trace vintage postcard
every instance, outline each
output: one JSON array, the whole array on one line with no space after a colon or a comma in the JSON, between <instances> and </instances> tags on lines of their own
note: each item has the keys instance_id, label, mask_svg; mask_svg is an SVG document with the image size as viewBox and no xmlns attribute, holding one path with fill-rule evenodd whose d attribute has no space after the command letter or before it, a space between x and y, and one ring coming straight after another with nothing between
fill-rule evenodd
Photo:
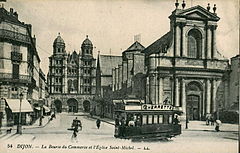
<instances>
[{"instance_id":1,"label":"vintage postcard","mask_svg":"<svg viewBox=\"0 0 240 153\"><path fill-rule=\"evenodd\" d=\"M239 18L239 0L233 0L128 0L0 0L0 153L27 152L47 153L54 152L101 152L118 153L123 152L140 153L239 153L239 99L240 89Z\"/></svg>"}]
</instances>

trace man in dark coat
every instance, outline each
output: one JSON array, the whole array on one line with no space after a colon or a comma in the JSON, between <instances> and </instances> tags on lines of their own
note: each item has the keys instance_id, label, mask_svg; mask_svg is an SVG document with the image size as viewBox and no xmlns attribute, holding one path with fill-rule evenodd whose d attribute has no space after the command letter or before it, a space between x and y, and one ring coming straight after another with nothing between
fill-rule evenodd
<instances>
[{"instance_id":1,"label":"man in dark coat","mask_svg":"<svg viewBox=\"0 0 240 153\"><path fill-rule=\"evenodd\" d=\"M101 119L97 119L96 123L98 130L100 127L101 121L99 120Z\"/></svg>"}]
</instances>

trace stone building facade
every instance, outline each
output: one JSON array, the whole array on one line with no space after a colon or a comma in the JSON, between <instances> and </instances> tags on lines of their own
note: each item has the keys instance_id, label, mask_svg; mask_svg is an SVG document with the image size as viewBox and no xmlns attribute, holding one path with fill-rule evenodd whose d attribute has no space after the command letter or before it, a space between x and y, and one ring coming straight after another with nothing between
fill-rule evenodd
<instances>
[{"instance_id":1,"label":"stone building facade","mask_svg":"<svg viewBox=\"0 0 240 153\"><path fill-rule=\"evenodd\" d=\"M176 2L176 8L169 17L170 21L170 31L145 49L144 51L146 59L145 64L147 69L146 98L146 103L156 105L166 103L164 102L170 103L178 109L183 111L183 117L186 117L190 120L199 120L204 119L206 114L216 112L219 108L223 107L229 95L229 85L227 79L228 79L229 65L228 60L221 55L217 49L216 40L217 23L220 19L216 13L216 7L213 8L213 12L211 12L210 7L204 8L200 6L196 6L186 9L183 3L183 8L179 8L179 4Z\"/></svg>"},{"instance_id":2,"label":"stone building facade","mask_svg":"<svg viewBox=\"0 0 240 153\"><path fill-rule=\"evenodd\" d=\"M90 111L93 98L95 94L96 88L96 60L93 56L93 44L89 39L87 35L86 39L82 43L80 52L78 54L75 50L72 54L67 54L64 41L59 34L54 41L53 46L53 55L49 57L49 63L48 82L49 94L51 102L51 107L57 112L63 112L61 111L70 112L77 112L81 110Z\"/></svg>"},{"instance_id":3,"label":"stone building facade","mask_svg":"<svg viewBox=\"0 0 240 153\"><path fill-rule=\"evenodd\" d=\"M112 100L113 99L112 84L113 80L112 69L116 67L122 63L122 56L106 55L98 55L97 63L96 76L96 99L95 101L96 103L95 107L94 112L96 115L105 116L112 118L113 111Z\"/></svg>"},{"instance_id":4,"label":"stone building facade","mask_svg":"<svg viewBox=\"0 0 240 153\"><path fill-rule=\"evenodd\" d=\"M18 14L11 7L9 13L3 6L0 10L0 63L0 82L1 114L0 119L3 120L2 124L17 124L19 116L20 98L22 102L21 109L22 119L21 124L29 123L32 118L33 110L32 106L37 105L39 102L40 96L39 92L40 88L39 80L42 78L39 77L40 73L40 59L36 47L36 38L32 36L32 26L23 22L19 21Z\"/></svg>"},{"instance_id":5,"label":"stone building facade","mask_svg":"<svg viewBox=\"0 0 240 153\"><path fill-rule=\"evenodd\" d=\"M146 48L137 41L135 41L131 46L122 53L122 63L120 64L112 70L112 78L113 76L112 83L112 90L114 95L114 99L123 99L130 98L144 99L145 95L144 77L145 73L144 60L144 53L140 53Z\"/></svg>"},{"instance_id":6,"label":"stone building facade","mask_svg":"<svg viewBox=\"0 0 240 153\"><path fill-rule=\"evenodd\" d=\"M236 56L231 58L231 69L229 83L229 88L230 90L228 103L226 103L225 108L229 110L237 110L239 113L239 106L240 86L239 87L240 81L240 55L236 55Z\"/></svg>"}]
</instances>

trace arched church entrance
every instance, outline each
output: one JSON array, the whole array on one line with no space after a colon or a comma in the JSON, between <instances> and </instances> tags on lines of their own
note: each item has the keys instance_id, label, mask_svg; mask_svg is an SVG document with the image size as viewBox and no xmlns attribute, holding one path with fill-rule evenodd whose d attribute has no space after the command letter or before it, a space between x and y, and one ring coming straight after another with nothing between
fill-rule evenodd
<instances>
[{"instance_id":1,"label":"arched church entrance","mask_svg":"<svg viewBox=\"0 0 240 153\"><path fill-rule=\"evenodd\" d=\"M70 100L69 98L67 102L68 106L68 112L72 112L77 113L78 111L78 101L76 99L72 98Z\"/></svg>"},{"instance_id":2,"label":"arched church entrance","mask_svg":"<svg viewBox=\"0 0 240 153\"><path fill-rule=\"evenodd\" d=\"M55 110L57 113L61 113L62 111L62 102L59 100L55 100L57 101L54 101Z\"/></svg>"},{"instance_id":3,"label":"arched church entrance","mask_svg":"<svg viewBox=\"0 0 240 153\"><path fill-rule=\"evenodd\" d=\"M186 114L189 120L199 120L201 119L202 101L202 85L200 83L193 81L195 82L190 82L187 87L187 93L186 110Z\"/></svg>"},{"instance_id":4,"label":"arched church entrance","mask_svg":"<svg viewBox=\"0 0 240 153\"><path fill-rule=\"evenodd\" d=\"M85 112L90 112L90 102L87 100L86 99L83 103L83 107Z\"/></svg>"}]
</instances>

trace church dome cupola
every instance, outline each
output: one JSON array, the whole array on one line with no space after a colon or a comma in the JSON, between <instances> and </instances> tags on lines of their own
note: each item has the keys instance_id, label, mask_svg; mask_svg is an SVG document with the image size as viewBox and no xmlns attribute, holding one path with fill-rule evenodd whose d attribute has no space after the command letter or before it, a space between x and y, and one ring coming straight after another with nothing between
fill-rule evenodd
<instances>
[{"instance_id":1,"label":"church dome cupola","mask_svg":"<svg viewBox=\"0 0 240 153\"><path fill-rule=\"evenodd\" d=\"M86 39L84 41L83 40L82 47L87 46L92 46L93 45L91 41L89 40L88 35L86 35Z\"/></svg>"},{"instance_id":2,"label":"church dome cupola","mask_svg":"<svg viewBox=\"0 0 240 153\"><path fill-rule=\"evenodd\" d=\"M88 35L87 35L85 40L83 42L81 46L82 52L83 57L85 55L92 55L93 45L91 41L89 40Z\"/></svg>"},{"instance_id":3,"label":"church dome cupola","mask_svg":"<svg viewBox=\"0 0 240 153\"><path fill-rule=\"evenodd\" d=\"M64 53L65 51L65 45L64 41L60 35L60 33L58 33L58 35L56 39L54 41L53 45L53 49L54 53Z\"/></svg>"},{"instance_id":4,"label":"church dome cupola","mask_svg":"<svg viewBox=\"0 0 240 153\"><path fill-rule=\"evenodd\" d=\"M59 32L58 35L56 39L54 41L54 45L63 44L65 45L64 41L61 37Z\"/></svg>"}]
</instances>

